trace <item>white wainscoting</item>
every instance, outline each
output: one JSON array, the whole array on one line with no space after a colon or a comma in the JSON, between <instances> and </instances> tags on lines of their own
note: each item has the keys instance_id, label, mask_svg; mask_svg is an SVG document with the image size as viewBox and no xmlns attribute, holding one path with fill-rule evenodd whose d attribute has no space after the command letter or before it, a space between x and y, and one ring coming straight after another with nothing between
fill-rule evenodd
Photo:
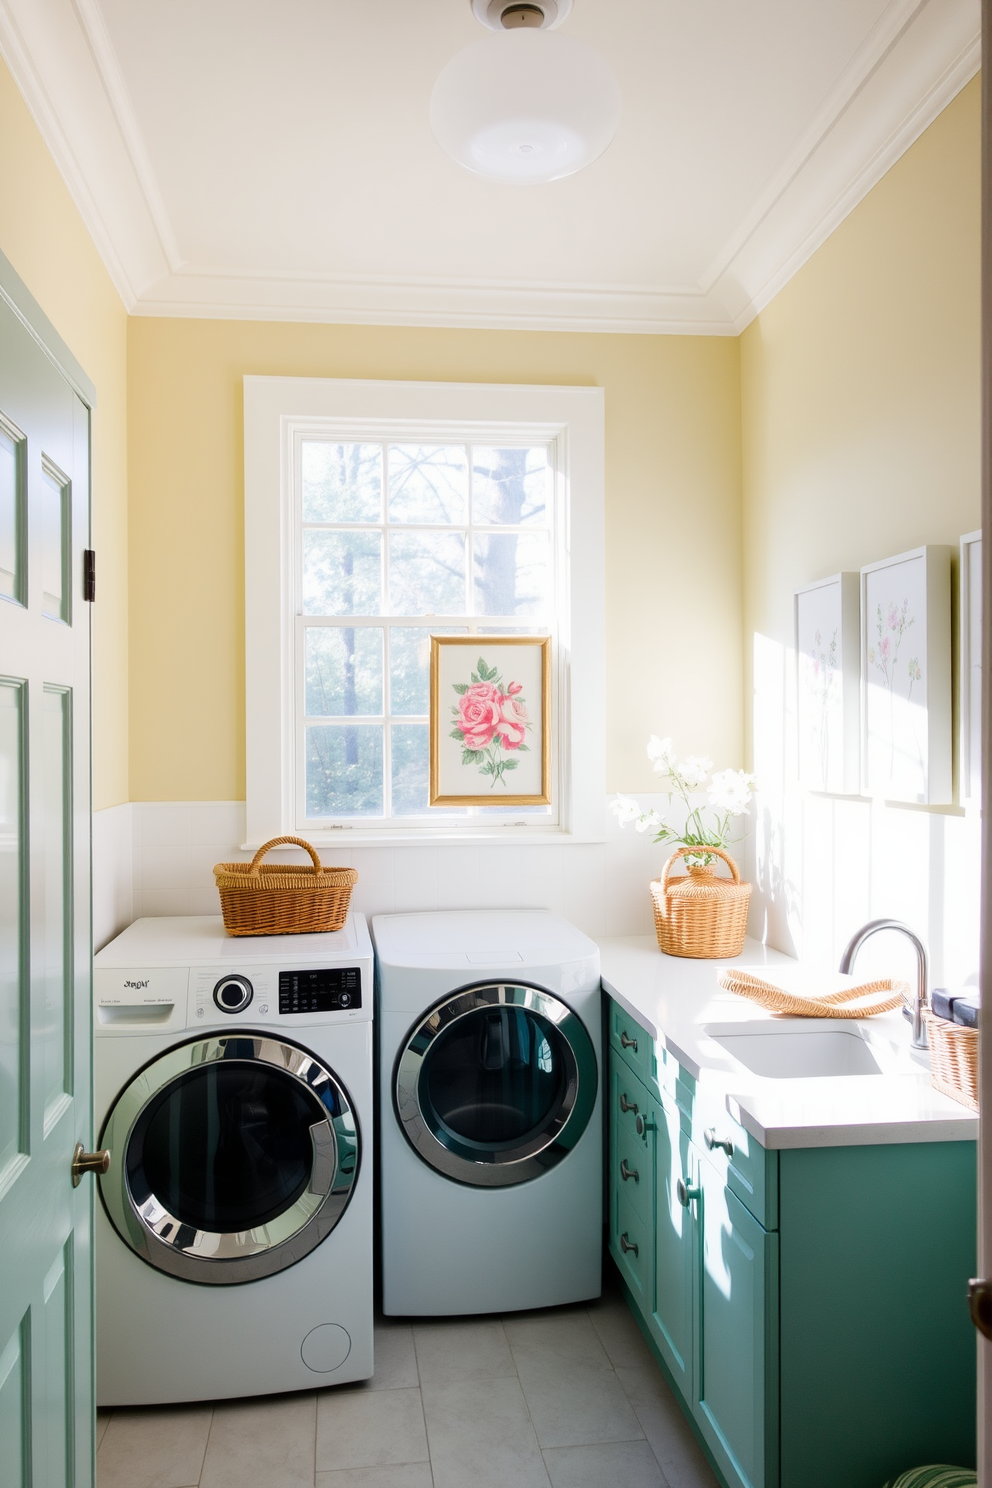
<instances>
[{"instance_id":1,"label":"white wainscoting","mask_svg":"<svg viewBox=\"0 0 992 1488\"><path fill-rule=\"evenodd\" d=\"M654 930L647 882L660 874L667 851L630 827L620 829L604 801L606 840L600 843L425 844L340 847L332 861L360 872L351 905L370 916L379 913L456 908L547 908L563 916L592 936L650 934ZM97 813L94 818L94 940L98 949L136 917L220 913L212 870L215 862L251 859L237 846L246 839L244 802L136 802ZM663 796L641 797L643 808L666 805ZM300 862L297 850L272 856Z\"/></svg>"}]
</instances>

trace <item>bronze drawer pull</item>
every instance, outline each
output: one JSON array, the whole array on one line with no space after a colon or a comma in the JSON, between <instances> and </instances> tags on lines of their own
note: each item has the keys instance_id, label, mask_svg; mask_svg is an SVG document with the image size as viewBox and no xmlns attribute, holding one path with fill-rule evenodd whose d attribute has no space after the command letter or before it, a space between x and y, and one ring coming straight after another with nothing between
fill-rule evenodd
<instances>
[{"instance_id":1,"label":"bronze drawer pull","mask_svg":"<svg viewBox=\"0 0 992 1488\"><path fill-rule=\"evenodd\" d=\"M620 1037L620 1044L623 1049L632 1049L637 1054L638 1044L636 1037L633 1039L629 1038L625 1030L621 1030Z\"/></svg>"},{"instance_id":2,"label":"bronze drawer pull","mask_svg":"<svg viewBox=\"0 0 992 1488\"><path fill-rule=\"evenodd\" d=\"M639 1253L639 1249L637 1243L629 1241L626 1232L620 1235L620 1246L623 1253L633 1252L636 1257Z\"/></svg>"},{"instance_id":3,"label":"bronze drawer pull","mask_svg":"<svg viewBox=\"0 0 992 1488\"><path fill-rule=\"evenodd\" d=\"M621 1092L619 1100L620 1111L625 1114L631 1112L636 1115L638 1111L638 1105L628 1100L625 1093Z\"/></svg>"},{"instance_id":4,"label":"bronze drawer pull","mask_svg":"<svg viewBox=\"0 0 992 1488\"><path fill-rule=\"evenodd\" d=\"M625 1182L632 1178L637 1184L639 1181L639 1174L638 1170L632 1170L628 1168L625 1159L622 1159L620 1167L620 1173L621 1177Z\"/></svg>"}]
</instances>

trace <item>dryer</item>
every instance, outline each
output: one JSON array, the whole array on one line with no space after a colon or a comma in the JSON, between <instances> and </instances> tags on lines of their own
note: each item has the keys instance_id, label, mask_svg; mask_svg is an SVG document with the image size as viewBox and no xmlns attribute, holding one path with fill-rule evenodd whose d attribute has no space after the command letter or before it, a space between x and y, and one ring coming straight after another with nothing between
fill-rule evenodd
<instances>
[{"instance_id":1,"label":"dryer","mask_svg":"<svg viewBox=\"0 0 992 1488\"><path fill-rule=\"evenodd\" d=\"M395 1315L466 1315L536 1308L590 1299L601 1291L602 1205L601 989L598 947L571 924L545 911L491 911L380 915L371 921L376 952L383 1309Z\"/></svg>"},{"instance_id":2,"label":"dryer","mask_svg":"<svg viewBox=\"0 0 992 1488\"><path fill-rule=\"evenodd\" d=\"M369 1378L372 1373L373 952L364 917L352 914L345 928L334 934L230 938L219 917L141 918L96 955L94 967L94 1067L97 1130L111 1157L95 1215L97 1396L100 1405L148 1404L264 1394Z\"/></svg>"}]
</instances>

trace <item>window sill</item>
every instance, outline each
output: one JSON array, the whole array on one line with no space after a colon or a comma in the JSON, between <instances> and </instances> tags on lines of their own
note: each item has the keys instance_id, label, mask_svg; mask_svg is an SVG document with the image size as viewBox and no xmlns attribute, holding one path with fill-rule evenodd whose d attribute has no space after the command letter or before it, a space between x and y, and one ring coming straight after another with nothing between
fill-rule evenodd
<instances>
[{"instance_id":1,"label":"window sill","mask_svg":"<svg viewBox=\"0 0 992 1488\"><path fill-rule=\"evenodd\" d=\"M605 842L605 831L597 834L578 834L559 828L538 829L509 825L499 828L488 828L475 831L454 831L442 829L413 829L402 832L387 829L375 830L348 827L309 833L302 829L293 834L303 836L323 854L340 847L377 845L382 847L471 845L490 844L540 846L599 843ZM262 845L261 841L241 844L241 851L254 853ZM274 851L296 851L287 846Z\"/></svg>"}]
</instances>

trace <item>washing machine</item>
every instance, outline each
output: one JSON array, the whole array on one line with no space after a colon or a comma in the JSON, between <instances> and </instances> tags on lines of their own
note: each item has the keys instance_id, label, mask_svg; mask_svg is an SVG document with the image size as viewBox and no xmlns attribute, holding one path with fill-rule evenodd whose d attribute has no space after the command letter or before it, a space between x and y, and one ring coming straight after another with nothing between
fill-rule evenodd
<instances>
[{"instance_id":1,"label":"washing machine","mask_svg":"<svg viewBox=\"0 0 992 1488\"><path fill-rule=\"evenodd\" d=\"M602 1201L601 988L597 945L566 921L545 911L454 911L373 917L372 926L376 953L379 1098L380 1205L384 1312L395 1315L467 1315L547 1307L597 1297L601 1291Z\"/></svg>"},{"instance_id":2,"label":"washing machine","mask_svg":"<svg viewBox=\"0 0 992 1488\"><path fill-rule=\"evenodd\" d=\"M99 1181L96 1234L97 1403L107 1406L177 1402L293 1391L369 1378L372 1374L373 1264L373 959L365 918L352 914L343 930L332 934L228 938L220 917L141 918L96 955L94 975L94 1058L96 1125L111 1165Z\"/></svg>"}]
</instances>

